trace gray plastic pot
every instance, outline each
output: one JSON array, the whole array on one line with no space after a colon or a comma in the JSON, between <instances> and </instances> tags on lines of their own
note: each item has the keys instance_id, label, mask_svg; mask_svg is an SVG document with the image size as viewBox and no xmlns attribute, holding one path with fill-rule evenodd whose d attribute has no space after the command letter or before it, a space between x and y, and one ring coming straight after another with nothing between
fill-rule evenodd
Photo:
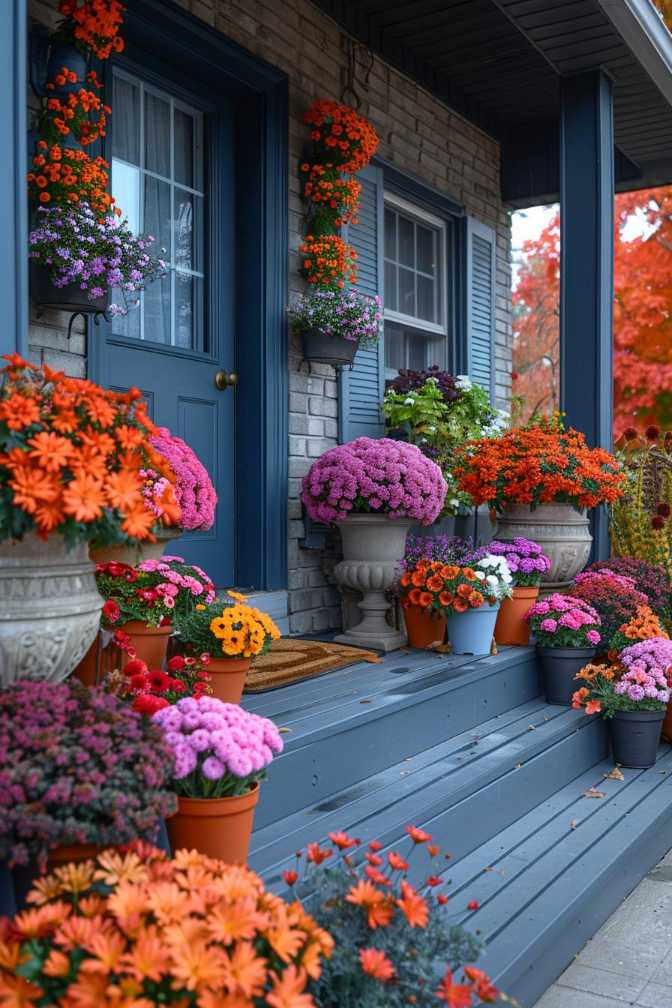
<instances>
[{"instance_id":1,"label":"gray plastic pot","mask_svg":"<svg viewBox=\"0 0 672 1008\"><path fill-rule=\"evenodd\" d=\"M575 676L587 662L594 657L596 652L596 648L548 647L537 645L537 654L539 658L541 667L543 687L547 703L559 705L571 706L573 693L580 688L580 683L576 681Z\"/></svg>"},{"instance_id":2,"label":"gray plastic pot","mask_svg":"<svg viewBox=\"0 0 672 1008\"><path fill-rule=\"evenodd\" d=\"M662 723L667 709L660 710L617 711L609 722L609 726L615 763L631 768L643 769L651 767L655 764L658 745L660 741Z\"/></svg>"},{"instance_id":3,"label":"gray plastic pot","mask_svg":"<svg viewBox=\"0 0 672 1008\"><path fill-rule=\"evenodd\" d=\"M334 366L352 365L358 346L357 341L331 336L318 329L304 330L302 334L304 360L330 364Z\"/></svg>"}]
</instances>

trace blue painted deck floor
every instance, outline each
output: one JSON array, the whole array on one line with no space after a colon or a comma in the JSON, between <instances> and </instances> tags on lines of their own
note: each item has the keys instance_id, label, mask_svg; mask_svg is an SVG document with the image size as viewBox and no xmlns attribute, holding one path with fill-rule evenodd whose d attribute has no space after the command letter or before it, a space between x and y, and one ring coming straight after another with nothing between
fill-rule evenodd
<instances>
[{"instance_id":1,"label":"blue painted deck floor","mask_svg":"<svg viewBox=\"0 0 672 1008\"><path fill-rule=\"evenodd\" d=\"M275 891L283 891L282 870L294 865L294 852L309 841L324 840L329 831L342 828L366 841L376 838L389 848L403 842L405 825L412 823L427 829L452 858L445 871L457 920L466 920L487 942L482 964L502 989L530 1008L584 944L670 846L672 834L672 748L661 745L657 766L647 771L622 770L623 780L608 777L613 769L604 722L569 709L547 705L541 696L533 650L512 648L479 660L420 652L395 652L376 665L358 664L301 684L245 698L245 707L272 718L287 731L285 752L274 762L260 801L252 843L251 864ZM480 906L475 913L466 911L467 902L476 899ZM603 797L585 797L592 788Z\"/></svg>"}]
</instances>

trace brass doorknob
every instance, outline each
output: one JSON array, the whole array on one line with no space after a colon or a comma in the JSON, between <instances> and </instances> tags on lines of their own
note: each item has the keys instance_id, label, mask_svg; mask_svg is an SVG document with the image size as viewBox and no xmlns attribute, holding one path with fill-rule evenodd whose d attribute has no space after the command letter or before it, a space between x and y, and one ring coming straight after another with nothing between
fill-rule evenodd
<instances>
[{"instance_id":1,"label":"brass doorknob","mask_svg":"<svg viewBox=\"0 0 672 1008\"><path fill-rule=\"evenodd\" d=\"M214 379L215 384L218 389L223 391L230 386L235 386L238 382L238 376L236 372L228 372L222 369L216 372Z\"/></svg>"}]
</instances>

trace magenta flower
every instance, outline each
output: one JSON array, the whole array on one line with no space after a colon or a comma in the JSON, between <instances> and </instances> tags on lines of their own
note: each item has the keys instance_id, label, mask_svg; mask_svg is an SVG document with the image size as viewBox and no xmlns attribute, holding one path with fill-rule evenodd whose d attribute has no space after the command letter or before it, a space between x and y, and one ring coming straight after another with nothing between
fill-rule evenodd
<instances>
[{"instance_id":1,"label":"magenta flower","mask_svg":"<svg viewBox=\"0 0 672 1008\"><path fill-rule=\"evenodd\" d=\"M600 626L600 618L595 609L581 599L572 596L556 593L532 605L524 617L531 625L535 633L537 644L547 647L595 647L601 642L601 635L596 628Z\"/></svg>"},{"instance_id":2,"label":"magenta flower","mask_svg":"<svg viewBox=\"0 0 672 1008\"><path fill-rule=\"evenodd\" d=\"M171 434L167 428L160 428L158 435L150 439L152 445L168 462L176 476L175 495L181 510L180 528L187 530L207 530L214 524L217 495L208 473L191 448L180 438Z\"/></svg>"},{"instance_id":3,"label":"magenta flower","mask_svg":"<svg viewBox=\"0 0 672 1008\"><path fill-rule=\"evenodd\" d=\"M350 513L365 514L378 512L388 515L390 519L411 518L425 525L431 524L439 515L446 497L447 486L439 467L413 445L390 439L372 439L364 437L328 450L311 467L303 481L301 498L312 520L328 524L346 519Z\"/></svg>"}]
</instances>

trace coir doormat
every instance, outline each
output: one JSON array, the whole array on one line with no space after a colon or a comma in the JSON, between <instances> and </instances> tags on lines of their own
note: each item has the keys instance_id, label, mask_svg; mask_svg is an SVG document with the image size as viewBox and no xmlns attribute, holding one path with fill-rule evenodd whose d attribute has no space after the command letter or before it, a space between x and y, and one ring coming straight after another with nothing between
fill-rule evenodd
<instances>
[{"instance_id":1,"label":"coir doormat","mask_svg":"<svg viewBox=\"0 0 672 1008\"><path fill-rule=\"evenodd\" d=\"M261 692L278 688L362 661L374 663L380 662L381 658L375 652L336 643L297 639L281 639L272 643L268 651L262 656L254 659L246 679L245 692Z\"/></svg>"}]
</instances>

